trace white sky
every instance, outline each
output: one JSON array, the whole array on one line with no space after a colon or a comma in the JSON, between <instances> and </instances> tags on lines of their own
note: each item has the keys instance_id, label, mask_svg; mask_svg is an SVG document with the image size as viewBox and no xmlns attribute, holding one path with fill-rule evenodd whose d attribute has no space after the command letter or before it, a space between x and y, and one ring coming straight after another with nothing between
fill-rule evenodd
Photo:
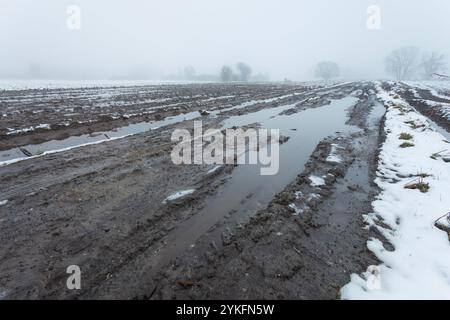
<instances>
[{"instance_id":1,"label":"white sky","mask_svg":"<svg viewBox=\"0 0 450 320\"><path fill-rule=\"evenodd\" d=\"M340 64L344 77L380 78L384 76L383 57L391 50L404 45L415 45L427 50L437 50L450 57L450 1L446 0L333 0L124 0L0 0L0 78L38 76L50 78L105 78L142 72L156 78L163 74L173 73L188 64L193 65L198 73L217 73L223 64L234 64L240 61L248 62L256 72L269 72L273 79L291 78L300 80L311 78L314 64L321 60L334 60ZM69 30L66 25L66 7L72 3L81 7L81 31ZM382 10L381 30L367 30L367 6L377 4Z\"/></svg>"}]
</instances>

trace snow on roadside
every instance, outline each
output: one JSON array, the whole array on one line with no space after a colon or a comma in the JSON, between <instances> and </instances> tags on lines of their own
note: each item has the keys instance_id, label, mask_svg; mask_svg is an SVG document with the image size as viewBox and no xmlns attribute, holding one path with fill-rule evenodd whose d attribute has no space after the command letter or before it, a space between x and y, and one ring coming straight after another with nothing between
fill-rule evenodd
<instances>
[{"instance_id":1,"label":"snow on roadside","mask_svg":"<svg viewBox=\"0 0 450 320\"><path fill-rule=\"evenodd\" d=\"M393 98L379 87L379 97L388 107L385 126L386 140L381 149L376 182L382 191L373 203L373 212L364 216L367 226L375 227L394 247L395 251L387 251L380 239L369 239L367 246L382 263L378 266L369 266L368 271L361 275L353 274L350 282L341 289L341 298L346 299L450 299L450 244L448 234L435 226L435 220L450 211L450 199L447 194L450 189L450 164L434 154L443 150L450 150L450 145L444 142L444 137L432 129L424 116L417 113L402 100ZM404 188L418 182L422 182L430 187L427 192ZM409 141L399 139L401 132L413 135ZM414 145L403 149L398 146L406 141ZM411 126L412 121L425 127ZM384 227L376 223L383 222ZM424 177L417 177L420 173Z\"/></svg>"},{"instance_id":2,"label":"snow on roadside","mask_svg":"<svg viewBox=\"0 0 450 320\"><path fill-rule=\"evenodd\" d=\"M341 163L342 162L341 158L336 155L338 147L339 148L343 148L338 145L333 143L332 145L331 143L331 150L329 155L326 159L327 162Z\"/></svg>"},{"instance_id":3,"label":"snow on roadside","mask_svg":"<svg viewBox=\"0 0 450 320\"><path fill-rule=\"evenodd\" d=\"M4 201L0 201L0 206L6 205L8 202L8 200L2 200Z\"/></svg>"}]
</instances>

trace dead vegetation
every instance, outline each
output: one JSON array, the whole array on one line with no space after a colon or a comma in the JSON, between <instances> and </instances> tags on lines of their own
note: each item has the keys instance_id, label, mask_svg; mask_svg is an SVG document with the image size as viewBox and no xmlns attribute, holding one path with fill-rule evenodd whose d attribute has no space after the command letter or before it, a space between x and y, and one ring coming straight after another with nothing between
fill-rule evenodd
<instances>
[{"instance_id":1,"label":"dead vegetation","mask_svg":"<svg viewBox=\"0 0 450 320\"><path fill-rule=\"evenodd\" d=\"M399 137L400 140L412 140L413 138L413 136L412 135L408 133L402 132Z\"/></svg>"},{"instance_id":2,"label":"dead vegetation","mask_svg":"<svg viewBox=\"0 0 450 320\"><path fill-rule=\"evenodd\" d=\"M398 147L403 148L413 147L416 146L412 143L409 142L405 142L403 143Z\"/></svg>"},{"instance_id":3,"label":"dead vegetation","mask_svg":"<svg viewBox=\"0 0 450 320\"><path fill-rule=\"evenodd\" d=\"M401 105L396 105L392 107L399 110L401 115L405 115L407 113L411 112L411 109Z\"/></svg>"},{"instance_id":4,"label":"dead vegetation","mask_svg":"<svg viewBox=\"0 0 450 320\"><path fill-rule=\"evenodd\" d=\"M446 152L449 150L445 149L438 152L434 153L430 156L431 159L436 160L441 159L445 162L450 162L450 153Z\"/></svg>"},{"instance_id":5,"label":"dead vegetation","mask_svg":"<svg viewBox=\"0 0 450 320\"><path fill-rule=\"evenodd\" d=\"M429 183L425 182L424 181L422 178L417 179L412 182L409 183L404 186L405 189L419 190L420 192L424 193L428 192L429 188L430 188Z\"/></svg>"},{"instance_id":6,"label":"dead vegetation","mask_svg":"<svg viewBox=\"0 0 450 320\"><path fill-rule=\"evenodd\" d=\"M423 128L426 126L422 123L416 123L416 122L412 120L410 121L405 121L404 123L409 125L412 129L416 129Z\"/></svg>"},{"instance_id":7,"label":"dead vegetation","mask_svg":"<svg viewBox=\"0 0 450 320\"><path fill-rule=\"evenodd\" d=\"M450 212L449 212L435 220L434 225L439 229L447 233L450 241Z\"/></svg>"}]
</instances>

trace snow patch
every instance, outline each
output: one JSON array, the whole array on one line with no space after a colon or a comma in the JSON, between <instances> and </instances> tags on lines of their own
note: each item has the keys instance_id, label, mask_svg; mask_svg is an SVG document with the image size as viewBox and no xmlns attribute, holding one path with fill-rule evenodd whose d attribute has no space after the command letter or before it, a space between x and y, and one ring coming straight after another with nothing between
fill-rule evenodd
<instances>
[{"instance_id":1,"label":"snow patch","mask_svg":"<svg viewBox=\"0 0 450 320\"><path fill-rule=\"evenodd\" d=\"M337 151L337 149L341 149L343 148L336 144L331 144L331 149L330 154L326 159L327 162L341 163L342 161L342 159L336 155Z\"/></svg>"},{"instance_id":2,"label":"snow patch","mask_svg":"<svg viewBox=\"0 0 450 320\"><path fill-rule=\"evenodd\" d=\"M309 202L315 199L317 199L321 197L319 194L318 194L313 193L309 195L307 199L307 202Z\"/></svg>"},{"instance_id":3,"label":"snow patch","mask_svg":"<svg viewBox=\"0 0 450 320\"><path fill-rule=\"evenodd\" d=\"M163 202L163 203L167 203L169 201L173 201L180 198L184 197L195 192L195 189L190 189L188 190L178 191L172 194L166 198Z\"/></svg>"},{"instance_id":4,"label":"snow patch","mask_svg":"<svg viewBox=\"0 0 450 320\"><path fill-rule=\"evenodd\" d=\"M8 132L7 131L6 135L12 135L16 134L29 132L34 131L37 129L43 129L50 130L51 128L49 124L40 124L34 127L32 126L26 128L18 129L7 128Z\"/></svg>"},{"instance_id":5,"label":"snow patch","mask_svg":"<svg viewBox=\"0 0 450 320\"><path fill-rule=\"evenodd\" d=\"M295 197L297 200L301 198L302 196L303 198L303 192L301 191L296 191L295 193Z\"/></svg>"},{"instance_id":6,"label":"snow patch","mask_svg":"<svg viewBox=\"0 0 450 320\"><path fill-rule=\"evenodd\" d=\"M2 300L6 298L7 296L7 291L0 291L0 300Z\"/></svg>"},{"instance_id":7,"label":"snow patch","mask_svg":"<svg viewBox=\"0 0 450 320\"><path fill-rule=\"evenodd\" d=\"M207 173L207 174L211 174L217 171L221 166L215 166L214 168L210 169Z\"/></svg>"},{"instance_id":8,"label":"snow patch","mask_svg":"<svg viewBox=\"0 0 450 320\"><path fill-rule=\"evenodd\" d=\"M319 186L325 185L325 180L321 177L311 175L309 178L310 182L311 181L310 185L314 187Z\"/></svg>"},{"instance_id":9,"label":"snow patch","mask_svg":"<svg viewBox=\"0 0 450 320\"><path fill-rule=\"evenodd\" d=\"M296 204L292 203L287 206L292 209L293 211L294 209L295 215L299 215L303 213L305 211L302 209L297 207Z\"/></svg>"}]
</instances>

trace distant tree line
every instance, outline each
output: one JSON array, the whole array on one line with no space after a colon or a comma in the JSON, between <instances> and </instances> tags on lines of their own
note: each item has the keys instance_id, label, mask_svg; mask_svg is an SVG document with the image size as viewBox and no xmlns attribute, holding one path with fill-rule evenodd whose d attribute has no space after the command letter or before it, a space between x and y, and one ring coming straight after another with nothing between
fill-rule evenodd
<instances>
[{"instance_id":1,"label":"distant tree line","mask_svg":"<svg viewBox=\"0 0 450 320\"><path fill-rule=\"evenodd\" d=\"M230 65L224 65L221 69L218 75L206 74L197 74L197 73L193 66L189 65L183 68L179 68L177 74L170 74L164 77L165 79L170 80L177 80L200 81L207 81L238 82L246 82L250 81L257 82L266 82L270 81L270 75L267 73L258 73L253 76L252 68L247 64L242 62L238 62L235 67L235 71Z\"/></svg>"},{"instance_id":2,"label":"distant tree line","mask_svg":"<svg viewBox=\"0 0 450 320\"><path fill-rule=\"evenodd\" d=\"M238 62L236 66L237 72L234 71L231 66L227 65L223 66L220 72L220 78L222 82L227 82L238 81L247 82L249 81L252 74L252 68L247 64L242 62Z\"/></svg>"}]
</instances>

